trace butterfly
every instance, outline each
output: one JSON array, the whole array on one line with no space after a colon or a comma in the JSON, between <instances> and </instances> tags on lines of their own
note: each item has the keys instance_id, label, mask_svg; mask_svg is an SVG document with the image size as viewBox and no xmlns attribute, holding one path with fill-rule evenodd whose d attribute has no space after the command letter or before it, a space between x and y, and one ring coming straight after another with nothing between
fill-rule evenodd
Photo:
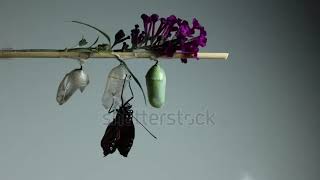
<instances>
[{"instance_id":1,"label":"butterfly","mask_svg":"<svg viewBox=\"0 0 320 180\"><path fill-rule=\"evenodd\" d=\"M115 111L117 112L116 116L110 124L108 125L100 144L103 150L104 156L114 153L117 149L122 156L127 157L132 147L135 136L135 127L132 120L134 118L133 114L132 105L128 103L134 98L131 86L129 80L129 86L131 93L132 97L125 102L123 100L123 92L125 84L124 80L121 96L121 106L117 109L111 111L111 106L108 112L111 113ZM136 121L140 124L156 139L156 137L147 129L146 129L144 125L135 118Z\"/></svg>"}]
</instances>

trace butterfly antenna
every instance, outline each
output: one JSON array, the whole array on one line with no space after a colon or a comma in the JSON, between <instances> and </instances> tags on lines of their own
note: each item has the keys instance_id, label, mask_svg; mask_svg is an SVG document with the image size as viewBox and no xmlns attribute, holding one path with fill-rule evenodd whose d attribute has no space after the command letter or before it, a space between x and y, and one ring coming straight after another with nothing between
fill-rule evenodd
<instances>
[{"instance_id":1,"label":"butterfly antenna","mask_svg":"<svg viewBox=\"0 0 320 180\"><path fill-rule=\"evenodd\" d=\"M157 137L148 130L138 119L133 116L136 121L150 134L153 138L157 139Z\"/></svg>"}]
</instances>

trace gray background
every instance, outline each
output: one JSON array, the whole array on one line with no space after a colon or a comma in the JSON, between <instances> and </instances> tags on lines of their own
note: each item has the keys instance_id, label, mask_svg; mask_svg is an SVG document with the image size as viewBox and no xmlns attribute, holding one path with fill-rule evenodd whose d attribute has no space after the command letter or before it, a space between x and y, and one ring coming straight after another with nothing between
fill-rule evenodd
<instances>
[{"instance_id":1,"label":"gray background","mask_svg":"<svg viewBox=\"0 0 320 180\"><path fill-rule=\"evenodd\" d=\"M8 180L27 179L40 180L75 179L79 180L92 179L180 179L259 180L319 180L319 137L320 133L319 112L319 5L314 1L201 0L191 1L152 0L124 1L90 0L84 1L0 0L0 48L62 48L73 45L84 33L91 42L96 36L96 32L79 25L64 22L70 20L81 20L100 27L112 35L121 27L128 32L136 22L141 24L140 14L156 12L162 16L175 15L190 20L196 16L205 27L208 33L208 45L201 51L231 52L229 61L191 61L186 66L178 61L162 61L161 65L166 71L168 79L167 98L165 107L159 110L144 106L141 93L135 84L134 89L136 97L133 103L136 111L159 114L181 112L195 114L207 111L215 114L214 119L215 125L180 124L168 125L147 125L159 138L156 142L137 123L135 141L128 158L123 158L117 152L103 159L99 142L106 128L101 98L105 84L105 77L112 67L118 64L115 60L106 61L92 60L85 65L85 70L90 74L91 82L83 94L77 92L65 106L59 106L55 100L56 92L59 83L65 74L78 66L77 61L58 59L19 59L12 61L8 60L0 61L0 179ZM140 60L128 63L143 83L145 73L153 62Z\"/></svg>"}]
</instances>

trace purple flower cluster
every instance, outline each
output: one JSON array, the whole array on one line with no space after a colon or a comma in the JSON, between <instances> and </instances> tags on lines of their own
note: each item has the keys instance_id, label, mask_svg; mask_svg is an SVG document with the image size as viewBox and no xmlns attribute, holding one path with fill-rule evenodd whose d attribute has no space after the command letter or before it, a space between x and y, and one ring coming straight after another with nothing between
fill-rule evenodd
<instances>
[{"instance_id":1,"label":"purple flower cluster","mask_svg":"<svg viewBox=\"0 0 320 180\"><path fill-rule=\"evenodd\" d=\"M141 17L143 21L144 28L143 32L139 30L139 25L135 25L135 28L131 30L131 37L132 49L142 48L148 50L154 51L160 55L165 55L171 58L175 52L180 52L187 55L192 55L197 58L197 54L199 50L199 46L204 47L206 44L207 40L206 36L207 34L203 26L201 26L197 19L193 18L192 25L191 27L188 22L179 18L176 18L176 16L172 15L166 18L159 18L158 14L153 14L150 16L142 13ZM187 63L187 58L181 58L182 62Z\"/></svg>"}]
</instances>

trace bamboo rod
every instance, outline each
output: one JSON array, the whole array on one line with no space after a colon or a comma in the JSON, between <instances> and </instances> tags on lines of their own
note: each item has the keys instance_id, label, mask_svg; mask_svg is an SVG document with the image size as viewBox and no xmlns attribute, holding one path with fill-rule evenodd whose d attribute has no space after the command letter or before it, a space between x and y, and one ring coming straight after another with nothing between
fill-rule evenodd
<instances>
[{"instance_id":1,"label":"bamboo rod","mask_svg":"<svg viewBox=\"0 0 320 180\"><path fill-rule=\"evenodd\" d=\"M71 51L65 50L42 49L28 49L30 50L24 49L26 50L0 50L0 61L2 57L3 58L68 58L77 59L100 58L115 58L117 55L124 59L148 58L154 57L153 53L145 51L146 52L112 52L108 51L90 52ZM203 52L198 53L198 59L218 60L216 59L225 60L228 58L229 53L219 53ZM176 53L171 57L158 57L161 58L169 59L188 58L195 58L191 55L185 55L181 53Z\"/></svg>"}]
</instances>

